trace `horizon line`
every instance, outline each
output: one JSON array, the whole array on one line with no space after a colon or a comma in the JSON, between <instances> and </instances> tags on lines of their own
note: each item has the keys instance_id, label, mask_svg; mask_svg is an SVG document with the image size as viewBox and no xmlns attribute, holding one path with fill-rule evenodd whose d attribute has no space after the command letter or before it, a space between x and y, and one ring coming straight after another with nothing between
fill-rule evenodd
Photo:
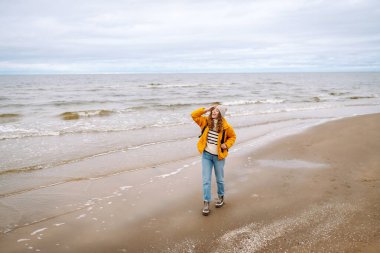
<instances>
[{"instance_id":1,"label":"horizon line","mask_svg":"<svg viewBox=\"0 0 380 253\"><path fill-rule=\"evenodd\" d=\"M26 76L49 75L143 75L145 74L149 75L172 74L285 74L290 73L288 74L295 73L293 74L300 73L380 73L380 70L363 70L347 71L349 70L343 71L344 70L340 71L268 71L236 72L111 72L95 73L97 72L91 73L58 73L60 72L54 73L0 73L0 76Z\"/></svg>"}]
</instances>

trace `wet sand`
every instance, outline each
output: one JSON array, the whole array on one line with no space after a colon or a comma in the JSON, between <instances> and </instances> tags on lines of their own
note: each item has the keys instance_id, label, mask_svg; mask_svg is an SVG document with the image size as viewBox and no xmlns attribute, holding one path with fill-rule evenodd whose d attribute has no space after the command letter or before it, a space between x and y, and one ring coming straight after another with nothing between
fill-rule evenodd
<instances>
[{"instance_id":1,"label":"wet sand","mask_svg":"<svg viewBox=\"0 0 380 253\"><path fill-rule=\"evenodd\" d=\"M1 198L2 207L15 210L28 209L28 212L1 212L9 216L0 219L24 225L10 228L8 232L0 235L1 252L298 252L379 252L380 243L380 113L338 120L314 127L302 133L287 137L255 150L240 149L231 153L226 162L225 172L226 190L226 205L220 209L212 208L210 216L206 217L201 215L202 201L200 160L199 156L156 167L125 172L97 179L75 181ZM32 217L34 221L30 224L22 223ZM213 181L213 192L215 197L216 188Z\"/></svg>"}]
</instances>

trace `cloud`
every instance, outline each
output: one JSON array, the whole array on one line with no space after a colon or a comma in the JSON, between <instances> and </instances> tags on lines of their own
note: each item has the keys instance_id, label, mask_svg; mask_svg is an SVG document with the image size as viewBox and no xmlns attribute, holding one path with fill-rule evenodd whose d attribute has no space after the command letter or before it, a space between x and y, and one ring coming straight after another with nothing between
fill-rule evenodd
<instances>
[{"instance_id":1,"label":"cloud","mask_svg":"<svg viewBox=\"0 0 380 253\"><path fill-rule=\"evenodd\" d=\"M289 1L274 0L262 1L169 1L71 1L4 1L0 2L0 73L91 73L134 72L234 72L269 71L311 71L380 70L380 36L379 19L380 4L372 0L350 1L297 0Z\"/></svg>"}]
</instances>

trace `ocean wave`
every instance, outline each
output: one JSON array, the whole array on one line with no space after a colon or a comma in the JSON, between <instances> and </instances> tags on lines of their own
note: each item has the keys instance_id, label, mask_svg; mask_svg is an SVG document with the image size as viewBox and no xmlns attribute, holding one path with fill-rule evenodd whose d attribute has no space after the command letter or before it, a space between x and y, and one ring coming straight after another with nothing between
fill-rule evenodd
<instances>
[{"instance_id":1,"label":"ocean wave","mask_svg":"<svg viewBox=\"0 0 380 253\"><path fill-rule=\"evenodd\" d=\"M127 112L140 111L148 109L150 109L150 106L148 105L141 105L137 106L133 106L123 109L119 110L119 112L123 113Z\"/></svg>"},{"instance_id":2,"label":"ocean wave","mask_svg":"<svg viewBox=\"0 0 380 253\"><path fill-rule=\"evenodd\" d=\"M61 118L65 120L74 120L85 117L104 116L108 116L115 112L111 110L85 110L87 111L65 112L61 114L60 113Z\"/></svg>"},{"instance_id":3,"label":"ocean wave","mask_svg":"<svg viewBox=\"0 0 380 253\"><path fill-rule=\"evenodd\" d=\"M351 104L348 106L353 106L357 107L364 106L380 106L380 103L379 102L376 102L372 103L365 103Z\"/></svg>"},{"instance_id":4,"label":"ocean wave","mask_svg":"<svg viewBox=\"0 0 380 253\"><path fill-rule=\"evenodd\" d=\"M55 131L43 131L36 129L31 129L19 128L15 126L9 125L0 125L0 140L11 139L16 139L28 137L47 136L56 136L60 134L59 132Z\"/></svg>"},{"instance_id":5,"label":"ocean wave","mask_svg":"<svg viewBox=\"0 0 380 253\"><path fill-rule=\"evenodd\" d=\"M19 103L15 104L5 104L0 106L3 108L18 108L25 107L29 107L32 105L28 104L30 105L26 104L22 104Z\"/></svg>"},{"instance_id":6,"label":"ocean wave","mask_svg":"<svg viewBox=\"0 0 380 253\"><path fill-rule=\"evenodd\" d=\"M159 88L187 88L198 87L206 84L169 84L155 83L152 83L142 86L148 88L154 88L152 89Z\"/></svg>"},{"instance_id":7,"label":"ocean wave","mask_svg":"<svg viewBox=\"0 0 380 253\"><path fill-rule=\"evenodd\" d=\"M273 84L271 85L285 84L284 82L278 81L257 81L254 83L260 85L264 85Z\"/></svg>"},{"instance_id":8,"label":"ocean wave","mask_svg":"<svg viewBox=\"0 0 380 253\"><path fill-rule=\"evenodd\" d=\"M32 172L34 171L43 169L45 167L42 165L32 165L34 166L30 166L19 168L8 169L6 170L0 171L0 176L3 175L8 174L23 173Z\"/></svg>"},{"instance_id":9,"label":"ocean wave","mask_svg":"<svg viewBox=\"0 0 380 253\"><path fill-rule=\"evenodd\" d=\"M0 114L0 118L16 118L21 116L21 114L11 113L6 113L4 114Z\"/></svg>"},{"instance_id":10,"label":"ocean wave","mask_svg":"<svg viewBox=\"0 0 380 253\"><path fill-rule=\"evenodd\" d=\"M350 99L355 100L358 99L363 99L376 98L376 96L351 96L347 98Z\"/></svg>"},{"instance_id":11,"label":"ocean wave","mask_svg":"<svg viewBox=\"0 0 380 253\"><path fill-rule=\"evenodd\" d=\"M21 117L22 115L21 114L13 113L3 113L5 114L0 114L0 123L8 123L18 121Z\"/></svg>"},{"instance_id":12,"label":"ocean wave","mask_svg":"<svg viewBox=\"0 0 380 253\"><path fill-rule=\"evenodd\" d=\"M83 100L77 100L75 101L54 101L50 103L46 104L47 105L61 106L76 105L86 105L99 104L103 104L108 103L113 101L101 100L93 100L89 101Z\"/></svg>"},{"instance_id":13,"label":"ocean wave","mask_svg":"<svg viewBox=\"0 0 380 253\"><path fill-rule=\"evenodd\" d=\"M170 103L166 104L159 104L154 107L156 107L162 109L178 108L187 107L198 106L206 104L204 103Z\"/></svg>"},{"instance_id":14,"label":"ocean wave","mask_svg":"<svg viewBox=\"0 0 380 253\"><path fill-rule=\"evenodd\" d=\"M210 103L148 103L144 105L134 106L132 106L125 109L120 110L118 111L122 113L125 112L129 112L147 110L164 110L176 108L192 107L197 106L203 106L208 104Z\"/></svg>"},{"instance_id":15,"label":"ocean wave","mask_svg":"<svg viewBox=\"0 0 380 253\"><path fill-rule=\"evenodd\" d=\"M332 108L335 106L331 105L323 105L319 106L304 107L290 108L275 108L267 110L259 111L243 112L231 113L230 115L234 117L237 116L247 116L254 115L269 114L287 112L301 111L310 110L314 110L323 109Z\"/></svg>"},{"instance_id":16,"label":"ocean wave","mask_svg":"<svg viewBox=\"0 0 380 253\"><path fill-rule=\"evenodd\" d=\"M233 105L241 105L258 104L276 104L285 102L285 100L281 99L265 99L261 100L241 100L228 102L224 102L221 104L230 106Z\"/></svg>"},{"instance_id":17,"label":"ocean wave","mask_svg":"<svg viewBox=\"0 0 380 253\"><path fill-rule=\"evenodd\" d=\"M328 94L332 96L341 96L349 94L351 92L329 92Z\"/></svg>"},{"instance_id":18,"label":"ocean wave","mask_svg":"<svg viewBox=\"0 0 380 253\"><path fill-rule=\"evenodd\" d=\"M86 128L68 129L52 131L48 130L45 131L36 129L23 129L17 128L10 126L0 126L0 140L25 138L32 137L39 137L60 136L72 134L93 134L121 132L138 130L150 128L160 128L167 127L184 125L184 122L178 122L176 123L165 123L159 124L159 123L147 125L139 126L128 126L124 127L103 129L99 129L99 127L93 126L95 128Z\"/></svg>"}]
</instances>

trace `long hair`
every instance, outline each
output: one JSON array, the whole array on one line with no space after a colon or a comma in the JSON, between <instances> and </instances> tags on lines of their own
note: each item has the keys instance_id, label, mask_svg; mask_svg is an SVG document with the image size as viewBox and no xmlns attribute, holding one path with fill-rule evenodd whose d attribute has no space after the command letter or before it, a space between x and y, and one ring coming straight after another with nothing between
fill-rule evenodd
<instances>
[{"instance_id":1,"label":"long hair","mask_svg":"<svg viewBox=\"0 0 380 253\"><path fill-rule=\"evenodd\" d=\"M221 132L223 127L222 124L222 117L220 112L219 111L217 118L216 132L220 133ZM208 117L208 125L209 129L214 129L214 121L212 117L212 111L211 111Z\"/></svg>"}]
</instances>

